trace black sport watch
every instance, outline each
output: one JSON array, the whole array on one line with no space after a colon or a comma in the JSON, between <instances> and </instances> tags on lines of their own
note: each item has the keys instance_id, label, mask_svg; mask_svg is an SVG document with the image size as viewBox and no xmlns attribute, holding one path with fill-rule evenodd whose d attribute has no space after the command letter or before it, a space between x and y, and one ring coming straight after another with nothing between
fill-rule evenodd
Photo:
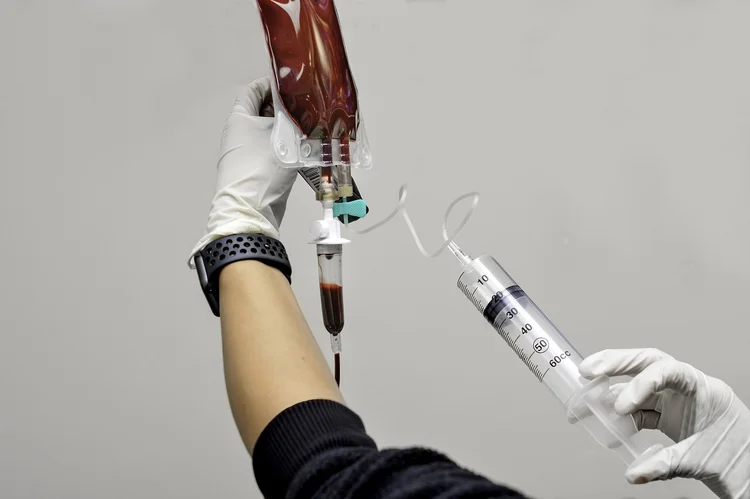
<instances>
[{"instance_id":1,"label":"black sport watch","mask_svg":"<svg viewBox=\"0 0 750 499\"><path fill-rule=\"evenodd\" d=\"M220 317L218 277L222 269L231 263L246 260L257 260L277 269L282 272L291 283L292 268L285 249L281 242L271 237L255 234L239 234L224 237L210 243L194 257L194 261L198 275L201 287L213 313L216 317Z\"/></svg>"}]
</instances>

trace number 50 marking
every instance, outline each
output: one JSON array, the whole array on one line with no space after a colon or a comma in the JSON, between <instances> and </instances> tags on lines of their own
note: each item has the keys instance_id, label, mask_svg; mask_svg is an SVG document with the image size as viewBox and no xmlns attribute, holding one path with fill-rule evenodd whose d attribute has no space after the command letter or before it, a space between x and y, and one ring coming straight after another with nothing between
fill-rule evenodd
<instances>
[{"instance_id":1,"label":"number 50 marking","mask_svg":"<svg viewBox=\"0 0 750 499\"><path fill-rule=\"evenodd\" d=\"M549 341L545 338L540 338L542 337L538 338L534 341L533 346L534 350L538 353L542 353L546 352L549 348Z\"/></svg>"}]
</instances>

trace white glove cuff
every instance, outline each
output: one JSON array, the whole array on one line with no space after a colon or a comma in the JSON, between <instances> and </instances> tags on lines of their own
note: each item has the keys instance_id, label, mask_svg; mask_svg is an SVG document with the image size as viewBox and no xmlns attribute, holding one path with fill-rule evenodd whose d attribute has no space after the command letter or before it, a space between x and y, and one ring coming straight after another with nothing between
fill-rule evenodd
<instances>
[{"instance_id":1,"label":"white glove cuff","mask_svg":"<svg viewBox=\"0 0 750 499\"><path fill-rule=\"evenodd\" d=\"M188 265L191 269L195 269L194 256L212 242L223 237L239 234L257 234L279 239L279 235L278 231L273 225L261 218L254 220L232 220L213 229L202 237L196 244L190 254L188 261Z\"/></svg>"}]
</instances>

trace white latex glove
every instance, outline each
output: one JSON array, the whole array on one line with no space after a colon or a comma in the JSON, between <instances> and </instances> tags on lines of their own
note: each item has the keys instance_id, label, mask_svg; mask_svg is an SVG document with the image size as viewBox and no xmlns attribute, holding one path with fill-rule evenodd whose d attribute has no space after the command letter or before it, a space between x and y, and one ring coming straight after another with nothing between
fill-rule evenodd
<instances>
[{"instance_id":1,"label":"white latex glove","mask_svg":"<svg viewBox=\"0 0 750 499\"><path fill-rule=\"evenodd\" d=\"M605 350L586 358L579 367L581 374L589 380L602 375L611 376L630 375L634 377L631 381L613 386L612 390L616 397L615 409L620 415L632 414L639 429L659 429L677 443L661 450L639 462L635 462L626 470L626 479L631 483L645 483L656 480L667 480L675 477L692 478L703 481L718 497L729 499L750 499L750 412L729 386L720 380L706 375L690 365L676 360L667 354L655 349L634 349L630 350Z\"/></svg>"},{"instance_id":2,"label":"white latex glove","mask_svg":"<svg viewBox=\"0 0 750 499\"><path fill-rule=\"evenodd\" d=\"M276 161L271 150L270 136L274 124L270 78L263 78L250 83L235 100L233 109L226 122L223 132L216 184L216 191L210 211L205 235L198 241L190 255L189 266L194 267L193 256L211 242L222 237L242 233L256 233L275 238L279 237L278 231L284 215L288 198L296 178L296 170L281 167Z\"/></svg>"}]
</instances>

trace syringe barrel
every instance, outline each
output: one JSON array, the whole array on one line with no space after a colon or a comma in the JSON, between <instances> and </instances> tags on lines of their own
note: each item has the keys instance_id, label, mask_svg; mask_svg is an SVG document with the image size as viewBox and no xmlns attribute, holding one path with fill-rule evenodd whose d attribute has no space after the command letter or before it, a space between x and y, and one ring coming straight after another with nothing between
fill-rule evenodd
<instances>
[{"instance_id":1,"label":"syringe barrel","mask_svg":"<svg viewBox=\"0 0 750 499\"><path fill-rule=\"evenodd\" d=\"M505 270L490 256L483 256L469 262L458 281L458 286L533 373L541 383L545 384L565 407L569 422L579 421L600 444L615 451L628 465L649 448L648 444L638 432L632 417L617 415L614 409L614 397L609 388L609 379L604 376L592 381L581 377L578 368L583 359L581 355Z\"/></svg>"},{"instance_id":2,"label":"syringe barrel","mask_svg":"<svg viewBox=\"0 0 750 499\"><path fill-rule=\"evenodd\" d=\"M578 366L582 360L581 355L492 256L482 256L472 261L458 281L458 286L540 381L550 388L563 405L580 389L588 382L578 373Z\"/></svg>"}]
</instances>

